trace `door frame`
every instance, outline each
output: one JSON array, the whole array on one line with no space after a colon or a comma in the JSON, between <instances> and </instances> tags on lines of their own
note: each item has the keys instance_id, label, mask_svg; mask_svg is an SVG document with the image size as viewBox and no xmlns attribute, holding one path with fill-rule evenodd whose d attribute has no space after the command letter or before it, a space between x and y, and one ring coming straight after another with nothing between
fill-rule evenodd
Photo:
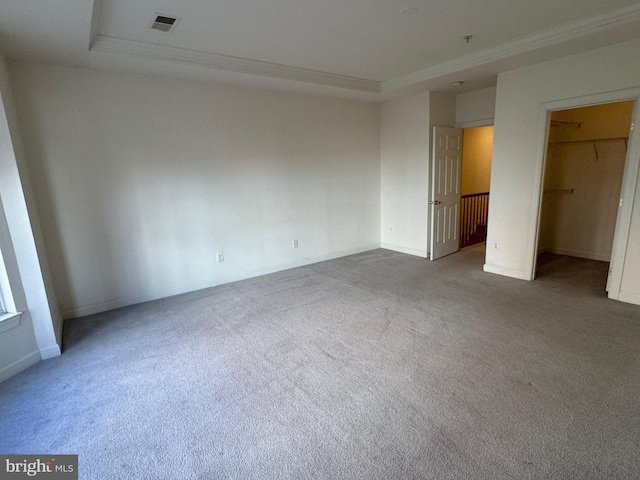
<instances>
[{"instance_id":1,"label":"door frame","mask_svg":"<svg viewBox=\"0 0 640 480\"><path fill-rule=\"evenodd\" d=\"M544 186L544 174L548 152L549 118L552 111L583 107L625 101L635 101L632 119L632 129L629 134L629 138L621 188L620 198L622 203L619 208L616 221L610 265L610 272L608 282L608 295L611 299L629 301L620 290L626 251L629 239L632 211L636 195L636 188L638 184L640 160L640 139L637 134L640 123L640 88L635 88L541 103L539 109L537 143L540 150L536 170L534 200L533 205L535 209L532 216L535 221L531 225L531 233L534 240L531 255L531 281L535 278L541 220L543 194Z\"/></svg>"}]
</instances>

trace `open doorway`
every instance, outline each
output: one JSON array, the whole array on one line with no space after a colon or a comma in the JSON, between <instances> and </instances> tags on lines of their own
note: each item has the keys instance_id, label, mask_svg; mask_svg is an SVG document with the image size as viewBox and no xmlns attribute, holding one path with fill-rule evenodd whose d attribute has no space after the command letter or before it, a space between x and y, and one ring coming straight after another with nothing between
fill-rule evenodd
<instances>
[{"instance_id":1,"label":"open doorway","mask_svg":"<svg viewBox=\"0 0 640 480\"><path fill-rule=\"evenodd\" d=\"M436 126L433 130L433 155L430 209L429 259L434 260L458 251L462 248L478 244L483 244L486 240L490 181L494 126L487 126L463 129Z\"/></svg>"},{"instance_id":2,"label":"open doorway","mask_svg":"<svg viewBox=\"0 0 640 480\"><path fill-rule=\"evenodd\" d=\"M467 128L463 130L463 140L461 183L460 248L464 248L473 245L484 243L486 240L491 167L493 147L494 126L481 126L483 127Z\"/></svg>"},{"instance_id":3,"label":"open doorway","mask_svg":"<svg viewBox=\"0 0 640 480\"><path fill-rule=\"evenodd\" d=\"M627 152L628 138L632 120L634 101L625 101L550 112L548 142L544 178L544 186L538 237L538 254L536 266L536 278L554 276L559 280L578 285L587 285L604 293L606 289Z\"/></svg>"}]
</instances>

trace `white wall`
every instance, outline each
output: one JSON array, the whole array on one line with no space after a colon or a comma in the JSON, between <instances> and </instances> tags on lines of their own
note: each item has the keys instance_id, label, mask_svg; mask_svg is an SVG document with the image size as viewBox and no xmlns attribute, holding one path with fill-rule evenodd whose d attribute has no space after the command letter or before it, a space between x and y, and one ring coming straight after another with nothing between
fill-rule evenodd
<instances>
[{"instance_id":1,"label":"white wall","mask_svg":"<svg viewBox=\"0 0 640 480\"><path fill-rule=\"evenodd\" d=\"M380 246L380 166L379 105L273 91L108 72L18 64L11 71L26 151L60 302L66 317L78 316ZM224 252L225 262L216 263L216 252ZM299 240L299 248L291 248L293 239Z\"/></svg>"},{"instance_id":2,"label":"white wall","mask_svg":"<svg viewBox=\"0 0 640 480\"><path fill-rule=\"evenodd\" d=\"M429 92L390 100L382 104L380 119L381 142L380 147L381 169L381 243L384 248L425 257L427 256L428 184L429 176L430 136L429 112L430 108L430 97Z\"/></svg>"},{"instance_id":3,"label":"white wall","mask_svg":"<svg viewBox=\"0 0 640 480\"><path fill-rule=\"evenodd\" d=\"M595 98L626 96L625 90L640 87L640 41L633 41L501 74L498 80L488 233L485 270L524 279L533 278L538 214L540 206L546 118L546 111L561 101L569 99L578 106ZM625 212L630 214L632 206L631 226L621 285L622 299L640 302L640 195L636 194L635 205L625 205ZM494 242L499 248L493 248Z\"/></svg>"},{"instance_id":4,"label":"white wall","mask_svg":"<svg viewBox=\"0 0 640 480\"><path fill-rule=\"evenodd\" d=\"M455 122L457 127L466 128L470 128L482 126L493 125L495 114L495 107L497 91L496 86L464 93L458 94L456 98L456 113Z\"/></svg>"},{"instance_id":5,"label":"white wall","mask_svg":"<svg viewBox=\"0 0 640 480\"><path fill-rule=\"evenodd\" d=\"M0 53L0 247L10 290L11 302L17 312L22 312L18 324L9 329L5 328L6 323L0 326L0 382L40 360L61 354L54 329L62 324L56 311L50 307L49 300L55 303L55 298L47 296L41 262L46 255L39 255L36 245L37 214L32 205L28 205L31 193L28 175L21 165L22 152L19 132L15 121L12 95L4 59Z\"/></svg>"},{"instance_id":6,"label":"white wall","mask_svg":"<svg viewBox=\"0 0 640 480\"><path fill-rule=\"evenodd\" d=\"M442 92L430 92L429 115L429 120L431 128L430 133L433 134L432 130L434 126L449 127L454 127L456 119L456 96L453 94Z\"/></svg>"}]
</instances>

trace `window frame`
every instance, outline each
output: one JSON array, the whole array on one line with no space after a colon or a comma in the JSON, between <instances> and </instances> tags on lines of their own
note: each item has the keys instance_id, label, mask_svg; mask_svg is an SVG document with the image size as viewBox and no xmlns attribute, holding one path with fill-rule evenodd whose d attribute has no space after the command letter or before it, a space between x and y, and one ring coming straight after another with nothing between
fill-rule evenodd
<instances>
[{"instance_id":1,"label":"window frame","mask_svg":"<svg viewBox=\"0 0 640 480\"><path fill-rule=\"evenodd\" d=\"M21 312L18 312L15 304L11 290L11 287L2 252L0 247L0 333L4 332L18 326L20 322Z\"/></svg>"}]
</instances>

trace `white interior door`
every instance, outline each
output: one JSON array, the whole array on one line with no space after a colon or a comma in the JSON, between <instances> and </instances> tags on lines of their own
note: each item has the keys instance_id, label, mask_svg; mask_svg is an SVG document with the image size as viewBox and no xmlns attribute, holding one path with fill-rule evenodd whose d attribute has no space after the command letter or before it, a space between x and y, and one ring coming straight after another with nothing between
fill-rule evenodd
<instances>
[{"instance_id":1,"label":"white interior door","mask_svg":"<svg viewBox=\"0 0 640 480\"><path fill-rule=\"evenodd\" d=\"M434 127L433 135L432 176L430 207L431 226L430 233L430 259L434 260L455 252L459 250L460 183L462 148L462 129L439 127Z\"/></svg>"}]
</instances>

